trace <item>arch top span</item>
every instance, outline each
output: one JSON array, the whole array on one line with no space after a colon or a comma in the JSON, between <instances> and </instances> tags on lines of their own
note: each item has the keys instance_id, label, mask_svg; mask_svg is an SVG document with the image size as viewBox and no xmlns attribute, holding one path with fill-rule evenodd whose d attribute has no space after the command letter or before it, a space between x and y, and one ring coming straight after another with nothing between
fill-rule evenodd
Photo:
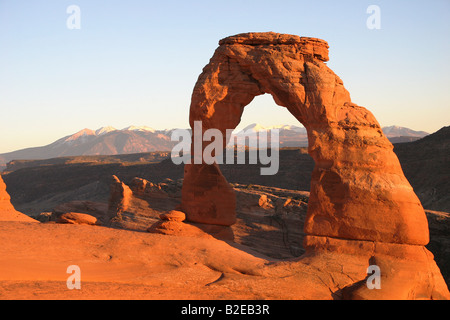
<instances>
[{"instance_id":1,"label":"arch top span","mask_svg":"<svg viewBox=\"0 0 450 320\"><path fill-rule=\"evenodd\" d=\"M255 96L267 93L271 94L278 105L285 107L307 129L310 154L316 163L311 180L311 189L304 229L306 234L314 236L424 245L428 242L428 226L423 208L409 183L404 176L392 145L384 135L378 122L368 110L353 103L341 80L324 62L328 60L328 44L323 40L269 32L240 34L222 39L212 58L199 77L193 91L190 109L190 124L193 129L195 121L202 121L202 130L213 128L221 130L225 138L226 129L234 129L239 123L244 109ZM234 193L216 165L198 164L187 164L185 168L181 207L190 221L209 224L232 225L236 218Z\"/></svg>"},{"instance_id":2,"label":"arch top span","mask_svg":"<svg viewBox=\"0 0 450 320\"><path fill-rule=\"evenodd\" d=\"M307 128L317 123L323 123L325 119L329 121L337 122L336 116L342 108L346 109L351 100L348 91L344 88L342 80L323 62L328 61L328 42L315 38L302 37L271 32L263 33L245 33L225 38L219 41L219 45L209 63L203 70L194 88L190 111L190 123L192 128L194 121L203 121L206 129L215 128L222 130L235 128L239 123L244 107L252 101L255 96L267 93L272 95L276 104L287 108L293 116ZM365 117L372 117L371 122L376 123L375 119L369 114Z\"/></svg>"},{"instance_id":3,"label":"arch top span","mask_svg":"<svg viewBox=\"0 0 450 320\"><path fill-rule=\"evenodd\" d=\"M219 41L219 45L232 45L236 44L240 45L259 46L265 45L269 46L282 45L287 45L297 47L302 54L309 54L322 61L329 61L328 50L329 47L327 42L318 38L306 37L302 37L295 35L283 34L272 32L254 33L244 33L224 38Z\"/></svg>"}]
</instances>

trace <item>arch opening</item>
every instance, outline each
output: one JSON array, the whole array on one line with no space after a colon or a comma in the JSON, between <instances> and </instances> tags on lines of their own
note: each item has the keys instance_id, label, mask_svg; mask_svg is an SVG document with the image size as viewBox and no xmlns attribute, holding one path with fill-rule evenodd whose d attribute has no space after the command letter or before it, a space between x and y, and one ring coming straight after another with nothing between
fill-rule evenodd
<instances>
[{"instance_id":1,"label":"arch opening","mask_svg":"<svg viewBox=\"0 0 450 320\"><path fill-rule=\"evenodd\" d=\"M221 158L219 168L222 174L232 187L236 196L236 211L237 223L232 227L235 242L253 245L255 250L267 256L278 259L290 259L301 256L305 251L302 245L304 236L303 229L309 195L311 178L314 162L307 152L307 139L306 130L292 115L288 110L275 104L270 94L264 94L255 97L244 109L240 124L235 128L234 162L226 162L226 157ZM271 130L278 130L279 141L274 151L270 134ZM259 151L262 155L271 154L269 163L261 161ZM273 175L260 174L263 167L272 169ZM230 141L225 151L229 151ZM259 140L268 140L259 144ZM251 161L253 153L255 162ZM291 167L292 162L297 165ZM269 150L260 150L261 147Z\"/></svg>"}]
</instances>

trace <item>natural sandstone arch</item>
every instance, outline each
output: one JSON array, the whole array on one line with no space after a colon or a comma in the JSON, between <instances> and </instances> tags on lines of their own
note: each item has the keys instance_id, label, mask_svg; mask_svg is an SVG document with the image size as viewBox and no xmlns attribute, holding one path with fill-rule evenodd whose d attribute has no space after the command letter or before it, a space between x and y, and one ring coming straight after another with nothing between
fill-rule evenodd
<instances>
[{"instance_id":1,"label":"natural sandstone arch","mask_svg":"<svg viewBox=\"0 0 450 320\"><path fill-rule=\"evenodd\" d=\"M234 129L239 123L245 106L249 104L255 96L267 93L271 94L277 104L288 109L293 116L307 128L309 142L309 152L315 162L311 183L311 192L304 229L306 234L314 236L408 244L425 245L429 241L427 220L421 204L403 173L392 146L383 133L376 119L368 110L353 103L341 80L325 63L328 59L328 44L319 39L280 34L270 32L242 34L222 39L212 58L199 77L193 92L190 110L190 125L194 129L194 121L202 121L203 129L218 128L225 135L226 129ZM235 194L216 165L198 164L187 164L185 170L181 207L189 221L208 224L231 225L235 222Z\"/></svg>"}]
</instances>

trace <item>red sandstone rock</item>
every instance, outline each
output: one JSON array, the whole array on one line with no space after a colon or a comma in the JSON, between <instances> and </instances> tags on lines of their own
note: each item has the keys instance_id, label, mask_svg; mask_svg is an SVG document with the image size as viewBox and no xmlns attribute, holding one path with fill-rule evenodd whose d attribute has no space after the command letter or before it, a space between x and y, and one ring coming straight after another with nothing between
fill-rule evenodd
<instances>
[{"instance_id":1,"label":"red sandstone rock","mask_svg":"<svg viewBox=\"0 0 450 320\"><path fill-rule=\"evenodd\" d=\"M193 129L195 121L202 121L202 131L212 128L219 129L224 137L223 146L226 142L226 130L236 128L240 121L244 108L255 96L270 93L278 105L286 107L295 118L304 125L308 132L309 152L315 162L304 230L307 235L303 243L307 252L299 261L305 271L305 264L330 275L337 264L341 269L341 275L334 274L332 282L337 284L333 290L337 297L355 299L450 299L450 294L431 253L423 247L429 242L428 224L422 205L405 177L392 145L384 135L377 120L368 110L353 103L341 80L324 62L328 60L328 45L323 40L273 33L247 33L223 39L195 85L190 106L190 124ZM217 166L203 163L185 165L181 208L190 222L229 226L235 222L236 197ZM365 284L366 270L370 263L377 264L382 269L384 288L379 291L369 290ZM259 205L264 206L265 200L260 198ZM203 142L202 149L208 144Z\"/></svg>"},{"instance_id":2,"label":"red sandstone rock","mask_svg":"<svg viewBox=\"0 0 450 320\"><path fill-rule=\"evenodd\" d=\"M208 238L214 238L222 240L230 241L234 241L234 235L233 231L230 227L226 226L214 225L209 224L189 223L184 223L180 221L163 219L162 221L159 221L150 226L146 232L185 237Z\"/></svg>"},{"instance_id":3,"label":"red sandstone rock","mask_svg":"<svg viewBox=\"0 0 450 320\"><path fill-rule=\"evenodd\" d=\"M77 224L98 225L100 225L96 217L93 216L88 214L72 212L68 212L70 213L65 213L60 216L57 220L56 223Z\"/></svg>"},{"instance_id":4,"label":"red sandstone rock","mask_svg":"<svg viewBox=\"0 0 450 320\"><path fill-rule=\"evenodd\" d=\"M135 177L130 183L129 187L134 195L143 198L166 198L170 195L162 189L161 184L156 184L141 178Z\"/></svg>"},{"instance_id":5,"label":"red sandstone rock","mask_svg":"<svg viewBox=\"0 0 450 320\"><path fill-rule=\"evenodd\" d=\"M212 238L212 236L198 228L189 224L183 223L184 222L166 220L162 220L155 223L147 229L147 232L152 233L185 237L208 238Z\"/></svg>"},{"instance_id":6,"label":"red sandstone rock","mask_svg":"<svg viewBox=\"0 0 450 320\"><path fill-rule=\"evenodd\" d=\"M172 221L176 221L180 222L184 221L186 217L184 213L185 212L183 212L176 210L171 210L170 212L161 214L159 216L161 220Z\"/></svg>"},{"instance_id":7,"label":"red sandstone rock","mask_svg":"<svg viewBox=\"0 0 450 320\"><path fill-rule=\"evenodd\" d=\"M72 212L76 212L88 214L93 216L100 220L104 218L107 213L108 209L108 204L100 202L89 201L83 200L75 200L73 201L67 202L59 205L54 208L52 214L52 220L56 220L61 215L65 213Z\"/></svg>"},{"instance_id":8,"label":"red sandstone rock","mask_svg":"<svg viewBox=\"0 0 450 320\"><path fill-rule=\"evenodd\" d=\"M235 215L236 201L233 189L222 175L217 165L207 165L187 164L185 168L184 182L183 184L181 210L186 213L187 220L189 221L207 224L211 224L229 226L236 222L236 213Z\"/></svg>"},{"instance_id":9,"label":"red sandstone rock","mask_svg":"<svg viewBox=\"0 0 450 320\"><path fill-rule=\"evenodd\" d=\"M127 210L132 196L132 192L130 188L125 184L119 180L116 176L112 176L112 182L110 188L110 197L108 205L108 211L107 218L110 222L113 219L120 219L123 212Z\"/></svg>"},{"instance_id":10,"label":"red sandstone rock","mask_svg":"<svg viewBox=\"0 0 450 320\"><path fill-rule=\"evenodd\" d=\"M276 103L287 108L307 129L309 141L309 152L315 161L305 233L339 238L425 245L429 239L425 213L412 188L404 176L398 160L392 150L392 144L387 140L374 116L367 109L353 104L341 79L323 62L328 60L328 45L323 40L271 33L247 33L220 40L220 45L198 79L193 92L190 110L190 122L192 129L195 121L202 121L203 129L218 128L225 135L226 129L233 129L239 124L244 108L255 96L267 93L272 95ZM186 214L189 221L214 224L229 225L235 222L235 197L217 166L203 164L186 165L182 197L182 209Z\"/></svg>"},{"instance_id":11,"label":"red sandstone rock","mask_svg":"<svg viewBox=\"0 0 450 320\"><path fill-rule=\"evenodd\" d=\"M133 193L138 194L142 194L142 196L145 192L148 182L147 180L140 178L136 177L130 182L129 186Z\"/></svg>"},{"instance_id":12,"label":"red sandstone rock","mask_svg":"<svg viewBox=\"0 0 450 320\"><path fill-rule=\"evenodd\" d=\"M261 195L258 202L259 206L265 209L272 209L274 207L270 200L271 199L268 199L267 195Z\"/></svg>"},{"instance_id":13,"label":"red sandstone rock","mask_svg":"<svg viewBox=\"0 0 450 320\"><path fill-rule=\"evenodd\" d=\"M324 255L331 253L337 257L348 255L362 259L366 259L367 263L366 269L369 265L374 265L380 268L381 280L381 289L369 289L367 285L368 274L362 274L361 281L355 281L350 285L342 288L342 298L354 300L386 300L449 299L450 295L448 289L436 264L432 253L422 246L363 241L348 240L313 236L305 236L304 243L307 255L314 255L318 261ZM341 259L342 266L346 263Z\"/></svg>"},{"instance_id":14,"label":"red sandstone rock","mask_svg":"<svg viewBox=\"0 0 450 320\"><path fill-rule=\"evenodd\" d=\"M10 201L10 197L6 190L6 186L0 174L0 221L15 221L34 222L38 222L37 220L33 219L26 215L20 212L16 211Z\"/></svg>"}]
</instances>

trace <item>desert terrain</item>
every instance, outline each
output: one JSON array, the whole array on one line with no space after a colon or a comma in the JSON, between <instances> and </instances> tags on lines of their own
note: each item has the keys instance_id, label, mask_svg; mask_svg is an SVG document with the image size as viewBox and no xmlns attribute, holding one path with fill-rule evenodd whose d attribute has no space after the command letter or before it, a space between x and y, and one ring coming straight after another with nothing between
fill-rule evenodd
<instances>
[{"instance_id":1,"label":"desert terrain","mask_svg":"<svg viewBox=\"0 0 450 320\"><path fill-rule=\"evenodd\" d=\"M163 153L117 156L70 157L9 163L0 181L0 299L257 299L316 300L450 299L448 288L449 270L448 236L450 219L448 192L449 134L448 127L416 141L392 145L370 111L353 103L341 80L328 66L328 44L320 39L267 32L240 34L222 39L212 58L199 77L193 91L189 117L192 128L195 121L201 121L201 131L215 127L222 133L239 125L244 107L256 96L270 92L278 104L285 107L308 131L308 148L288 148L280 151L280 168L275 176L262 176L258 165L220 165L203 162L177 166ZM372 283L371 269L381 271ZM73 266L81 272L71 274Z\"/></svg>"}]
</instances>

